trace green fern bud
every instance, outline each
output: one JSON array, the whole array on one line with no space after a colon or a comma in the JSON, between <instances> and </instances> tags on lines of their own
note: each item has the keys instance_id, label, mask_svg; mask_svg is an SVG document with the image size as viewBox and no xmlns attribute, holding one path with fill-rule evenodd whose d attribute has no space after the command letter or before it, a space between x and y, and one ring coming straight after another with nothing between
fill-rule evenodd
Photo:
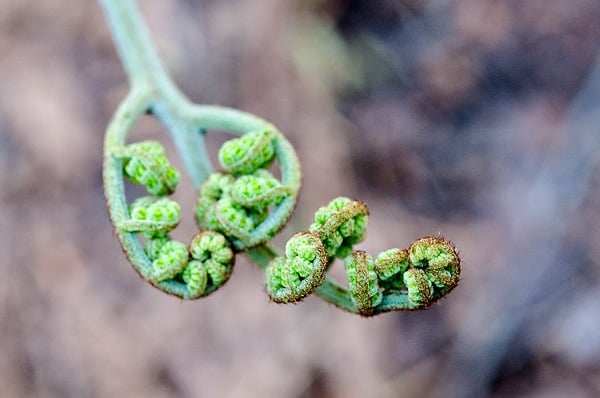
<instances>
[{"instance_id":1,"label":"green fern bud","mask_svg":"<svg viewBox=\"0 0 600 398\"><path fill-rule=\"evenodd\" d=\"M454 264L458 264L458 256L452 244L442 238L425 237L427 238L422 238L412 243L409 249L409 255L411 263L416 267L431 269L443 269Z\"/></svg>"},{"instance_id":2,"label":"green fern bud","mask_svg":"<svg viewBox=\"0 0 600 398\"><path fill-rule=\"evenodd\" d=\"M219 226L218 230L230 237L234 237L243 240L248 237L255 226L253 219L248 213L247 209L235 203L232 199L225 197L218 201L215 207L214 216Z\"/></svg>"},{"instance_id":3,"label":"green fern bud","mask_svg":"<svg viewBox=\"0 0 600 398\"><path fill-rule=\"evenodd\" d=\"M267 293L275 302L286 303L299 301L314 291L323 280L328 261L325 249L320 239L315 235L308 232L301 232L294 235L286 244L285 252L287 257L279 257L271 261L265 272L265 281Z\"/></svg>"},{"instance_id":4,"label":"green fern bud","mask_svg":"<svg viewBox=\"0 0 600 398\"><path fill-rule=\"evenodd\" d=\"M356 306L360 315L371 315L373 312L373 308L381 302L383 296L379 288L377 276L372 258L365 251L357 251L345 258L345 266L349 287L350 294L353 302Z\"/></svg>"},{"instance_id":5,"label":"green fern bud","mask_svg":"<svg viewBox=\"0 0 600 398\"><path fill-rule=\"evenodd\" d=\"M213 285L217 288L223 285L229 278L231 274L231 267L212 260L204 262L206 267L208 275L209 275Z\"/></svg>"},{"instance_id":6,"label":"green fern bud","mask_svg":"<svg viewBox=\"0 0 600 398\"><path fill-rule=\"evenodd\" d=\"M236 179L232 176L224 173L216 172L211 174L205 182L201 185L200 190L200 197L216 201L222 197L228 195L231 186Z\"/></svg>"},{"instance_id":7,"label":"green fern bud","mask_svg":"<svg viewBox=\"0 0 600 398\"><path fill-rule=\"evenodd\" d=\"M234 257L234 254L228 241L222 234L214 231L205 231L196 235L193 239L190 245L190 253L193 258L202 262L212 259L213 260L224 265L231 264Z\"/></svg>"},{"instance_id":8,"label":"green fern bud","mask_svg":"<svg viewBox=\"0 0 600 398\"><path fill-rule=\"evenodd\" d=\"M184 269L182 273L182 278L188 289L190 293L189 299L199 298L205 293L208 281L208 276L207 271L205 266L202 262L195 260L191 260Z\"/></svg>"},{"instance_id":9,"label":"green fern bud","mask_svg":"<svg viewBox=\"0 0 600 398\"><path fill-rule=\"evenodd\" d=\"M398 274L402 274L409 268L409 258L408 251L404 249L393 248L380 253L375 260L375 270L380 280L387 280Z\"/></svg>"},{"instance_id":10,"label":"green fern bud","mask_svg":"<svg viewBox=\"0 0 600 398\"><path fill-rule=\"evenodd\" d=\"M283 136L274 130L267 129L246 134L239 138L226 142L219 153L219 157L225 171L231 174L217 173L210 176L201 186L195 211L197 223L201 229L208 229L222 232L237 250L244 250L261 245L269 240L285 225L294 207L300 183L300 175L297 158L293 149ZM277 154L284 185L262 166L267 168Z\"/></svg>"},{"instance_id":11,"label":"green fern bud","mask_svg":"<svg viewBox=\"0 0 600 398\"><path fill-rule=\"evenodd\" d=\"M189 254L186 246L182 242L172 240L165 243L162 246L157 257L152 263L152 268L150 274L151 280L155 283L174 278L176 276L184 269L188 261Z\"/></svg>"},{"instance_id":12,"label":"green fern bud","mask_svg":"<svg viewBox=\"0 0 600 398\"><path fill-rule=\"evenodd\" d=\"M404 272L408 269L410 265L408 251L404 249L393 248L380 253L375 260L375 270L380 281L380 285L384 290L384 292L388 292L392 291L399 292L405 287L403 277Z\"/></svg>"},{"instance_id":13,"label":"green fern bud","mask_svg":"<svg viewBox=\"0 0 600 398\"><path fill-rule=\"evenodd\" d=\"M271 173L266 170L259 169L250 175L245 175L241 176L232 184L230 194L233 201L238 204L247 208L266 208L278 202L287 195L289 194L289 190L280 183Z\"/></svg>"},{"instance_id":14,"label":"green fern bud","mask_svg":"<svg viewBox=\"0 0 600 398\"><path fill-rule=\"evenodd\" d=\"M435 288L436 293L436 297L440 297L455 287L458 282L458 275L448 270L442 269L440 270L428 270L426 274L428 278L432 283Z\"/></svg>"},{"instance_id":15,"label":"green fern bud","mask_svg":"<svg viewBox=\"0 0 600 398\"><path fill-rule=\"evenodd\" d=\"M130 216L130 220L126 220L123 225L123 228L132 232L144 232L151 236L154 232L167 232L176 227L180 220L181 216L181 210L178 203L167 198L146 197L142 197L135 200L129 207Z\"/></svg>"},{"instance_id":16,"label":"green fern bud","mask_svg":"<svg viewBox=\"0 0 600 398\"><path fill-rule=\"evenodd\" d=\"M322 241L326 249L328 256L333 257L338 257L336 256L338 249L343 245L343 237L339 231L335 230L323 237Z\"/></svg>"},{"instance_id":17,"label":"green fern bud","mask_svg":"<svg viewBox=\"0 0 600 398\"><path fill-rule=\"evenodd\" d=\"M242 174L250 174L260 168L267 168L273 160L275 155L275 150L272 142L277 133L271 130L262 130L248 133L239 138L225 142L221 148L218 155L220 163L224 170L229 173L237 175Z\"/></svg>"},{"instance_id":18,"label":"green fern bud","mask_svg":"<svg viewBox=\"0 0 600 398\"><path fill-rule=\"evenodd\" d=\"M155 141L145 141L137 143L131 144L125 147L121 154L124 161L123 167L124 174L132 183L144 185L151 195L161 196L173 193L179 181L179 174L177 170L169 164L164 149L161 144Z\"/></svg>"},{"instance_id":19,"label":"green fern bud","mask_svg":"<svg viewBox=\"0 0 600 398\"><path fill-rule=\"evenodd\" d=\"M433 288L431 283L422 269L412 268L404 272L403 279L408 291L408 298L410 303L416 308L421 308L429 306L433 300Z\"/></svg>"},{"instance_id":20,"label":"green fern bud","mask_svg":"<svg viewBox=\"0 0 600 398\"><path fill-rule=\"evenodd\" d=\"M183 275L185 281L187 277L190 282L186 281L188 288L194 293L194 297L198 297L209 294L217 289L225 283L229 278L233 269L234 259L234 253L228 240L221 233L213 231L203 231L194 237L190 245L190 253L192 258L197 261L192 264L188 265L188 276ZM205 278L207 282L203 282Z\"/></svg>"},{"instance_id":21,"label":"green fern bud","mask_svg":"<svg viewBox=\"0 0 600 398\"><path fill-rule=\"evenodd\" d=\"M413 242L408 250L411 265L416 268L422 269L428 279L433 285L433 289L432 296L434 300L440 298L452 290L458 283L460 275L460 259L456 250L452 243L442 238L426 237Z\"/></svg>"},{"instance_id":22,"label":"green fern bud","mask_svg":"<svg viewBox=\"0 0 600 398\"><path fill-rule=\"evenodd\" d=\"M169 236L165 233L159 233L155 233L148 238L144 250L150 261L154 261L159 256L161 248L165 245L164 244L171 240Z\"/></svg>"},{"instance_id":23,"label":"green fern bud","mask_svg":"<svg viewBox=\"0 0 600 398\"><path fill-rule=\"evenodd\" d=\"M196 218L199 228L219 231L238 244L238 248L246 248L245 244L249 239L254 229L262 223L269 215L269 206L275 205L288 194L288 189L284 187L266 170L258 170L254 174L237 178L219 173L213 173L201 187L196 205ZM263 236L255 245L267 239L271 236Z\"/></svg>"},{"instance_id":24,"label":"green fern bud","mask_svg":"<svg viewBox=\"0 0 600 398\"><path fill-rule=\"evenodd\" d=\"M348 255L351 250L353 245L361 242L365 238L368 216L368 207L362 202L353 200L344 197L340 197L333 200L326 206L320 208L316 211L314 223L310 226L309 230L319 236L324 243L328 256L343 258Z\"/></svg>"},{"instance_id":25,"label":"green fern bud","mask_svg":"<svg viewBox=\"0 0 600 398\"><path fill-rule=\"evenodd\" d=\"M219 173L212 173L209 177L200 187L195 209L196 220L201 229L216 229L217 227L216 220L214 216L214 207L220 198L228 195L231 186L234 180L232 176Z\"/></svg>"}]
</instances>

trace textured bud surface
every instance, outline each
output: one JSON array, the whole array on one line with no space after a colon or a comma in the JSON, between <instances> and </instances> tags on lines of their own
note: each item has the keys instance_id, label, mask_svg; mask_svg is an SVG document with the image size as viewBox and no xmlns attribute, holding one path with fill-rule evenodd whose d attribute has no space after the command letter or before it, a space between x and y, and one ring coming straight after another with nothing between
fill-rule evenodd
<instances>
[{"instance_id":1,"label":"textured bud surface","mask_svg":"<svg viewBox=\"0 0 600 398\"><path fill-rule=\"evenodd\" d=\"M212 231L204 231L195 236L190 243L190 253L193 258L202 262L211 259L223 265L231 264L234 256L234 254L227 239L220 233Z\"/></svg>"},{"instance_id":2,"label":"textured bud surface","mask_svg":"<svg viewBox=\"0 0 600 398\"><path fill-rule=\"evenodd\" d=\"M277 302L293 302L301 300L313 291L323 279L328 259L320 239L316 236L307 232L300 232L293 236L286 244L286 258L278 257L270 263L266 271L266 289L270 297Z\"/></svg>"},{"instance_id":3,"label":"textured bud surface","mask_svg":"<svg viewBox=\"0 0 600 398\"><path fill-rule=\"evenodd\" d=\"M379 278L383 280L386 280L398 274L402 274L409 268L409 260L408 251L404 249L393 248L380 253L375 260L375 269Z\"/></svg>"},{"instance_id":4,"label":"textured bud surface","mask_svg":"<svg viewBox=\"0 0 600 398\"><path fill-rule=\"evenodd\" d=\"M215 217L219 226L218 230L221 231L228 236L242 239L248 236L255 227L254 222L247 209L236 203L230 198L225 197L218 201L215 208Z\"/></svg>"},{"instance_id":5,"label":"textured bud surface","mask_svg":"<svg viewBox=\"0 0 600 398\"><path fill-rule=\"evenodd\" d=\"M208 275L205 267L202 262L195 260L191 260L185 268L182 274L182 278L187 287L190 292L190 298L198 298L202 296L206 290L207 285L208 281Z\"/></svg>"},{"instance_id":6,"label":"textured bud surface","mask_svg":"<svg viewBox=\"0 0 600 398\"><path fill-rule=\"evenodd\" d=\"M411 303L416 306L426 306L430 304L432 299L432 286L425 273L422 269L412 268L405 272L403 278L404 278L404 282L408 290L408 298Z\"/></svg>"},{"instance_id":7,"label":"textured bud surface","mask_svg":"<svg viewBox=\"0 0 600 398\"><path fill-rule=\"evenodd\" d=\"M281 183L266 170L261 169L250 175L245 175L238 178L233 184L231 188L231 197L233 201L245 207L267 207L276 203L288 193L287 189L281 185Z\"/></svg>"},{"instance_id":8,"label":"textured bud surface","mask_svg":"<svg viewBox=\"0 0 600 398\"><path fill-rule=\"evenodd\" d=\"M143 197L135 200L130 206L130 212L131 222L128 229L132 231L148 232L157 231L167 232L176 227L180 220L181 216L181 210L178 203L168 198Z\"/></svg>"},{"instance_id":9,"label":"textured bud surface","mask_svg":"<svg viewBox=\"0 0 600 398\"><path fill-rule=\"evenodd\" d=\"M378 281L377 276L372 258L365 251L356 251L345 259L345 267L349 285L349 289L352 300L356 306L359 313L363 315L370 315L374 307L380 303L383 297L378 285Z\"/></svg>"},{"instance_id":10,"label":"textured bud surface","mask_svg":"<svg viewBox=\"0 0 600 398\"><path fill-rule=\"evenodd\" d=\"M268 241L283 227L291 214L296 200L300 180L299 171L296 166L297 159L295 153L279 133L268 130L246 133L242 137L224 142L219 153L221 163L224 168L225 173L213 173L200 187L195 213L197 222L201 229L209 229L221 232L230 239L236 249L241 250L259 245ZM282 169L282 178L291 185L285 185L264 168L270 164L277 154Z\"/></svg>"},{"instance_id":11,"label":"textured bud surface","mask_svg":"<svg viewBox=\"0 0 600 398\"><path fill-rule=\"evenodd\" d=\"M151 261L155 260L159 256L161 248L165 245L164 244L171 240L167 234L158 232L160 233L155 233L149 237L146 243L144 250L146 254Z\"/></svg>"},{"instance_id":12,"label":"textured bud surface","mask_svg":"<svg viewBox=\"0 0 600 398\"><path fill-rule=\"evenodd\" d=\"M458 263L458 256L453 246L448 242L441 238L436 238L428 237L417 240L410 246L409 251L410 261L414 266L432 269L443 269L447 267Z\"/></svg>"},{"instance_id":13,"label":"textured bud surface","mask_svg":"<svg viewBox=\"0 0 600 398\"><path fill-rule=\"evenodd\" d=\"M152 263L151 277L154 282L158 282L173 278L183 270L187 263L188 259L188 251L186 247L183 243L177 241L171 240L162 245L157 258Z\"/></svg>"},{"instance_id":14,"label":"textured bud surface","mask_svg":"<svg viewBox=\"0 0 600 398\"><path fill-rule=\"evenodd\" d=\"M151 195L162 196L168 194L173 193L179 181L179 174L177 170L170 165L165 153L164 149L161 144L155 141L145 141L137 143L131 144L126 147L123 152L124 164L124 174L132 183L144 185Z\"/></svg>"},{"instance_id":15,"label":"textured bud surface","mask_svg":"<svg viewBox=\"0 0 600 398\"><path fill-rule=\"evenodd\" d=\"M333 200L326 206L320 208L316 211L314 222L309 229L320 237L324 244L328 255L332 257L344 258L352 251L352 246L362 241L365 237L368 218L368 208L363 202L355 201L345 197L340 197Z\"/></svg>"},{"instance_id":16,"label":"textured bud surface","mask_svg":"<svg viewBox=\"0 0 600 398\"><path fill-rule=\"evenodd\" d=\"M221 233L213 231L203 231L194 237L191 242L189 250L190 254L193 259L183 273L183 279L192 293L194 298L207 295L216 290L228 280L231 274L234 263L234 254L229 242Z\"/></svg>"},{"instance_id":17,"label":"textured bud surface","mask_svg":"<svg viewBox=\"0 0 600 398\"><path fill-rule=\"evenodd\" d=\"M218 155L220 163L224 170L232 174L250 174L260 168L264 168L268 167L274 158L275 153L272 141L275 137L276 133L270 130L262 130L248 133L239 138L227 141L221 148Z\"/></svg>"}]
</instances>

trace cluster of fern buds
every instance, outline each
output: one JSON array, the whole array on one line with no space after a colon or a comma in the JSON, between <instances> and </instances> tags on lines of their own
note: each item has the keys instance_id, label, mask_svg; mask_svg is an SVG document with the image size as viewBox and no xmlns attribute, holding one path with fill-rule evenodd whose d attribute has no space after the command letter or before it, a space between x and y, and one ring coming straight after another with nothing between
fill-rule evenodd
<instances>
[{"instance_id":1,"label":"cluster of fern buds","mask_svg":"<svg viewBox=\"0 0 600 398\"><path fill-rule=\"evenodd\" d=\"M169 232L177 226L181 218L181 211L178 203L164 196L173 193L179 181L179 172L168 163L163 146L154 141L143 141L125 147L114 153L122 160L123 175L133 183L143 185L151 195L138 198L129 207L129 218L122 221L118 227L124 231L139 233L145 238L144 253L151 266L139 270L143 277L160 288L162 283L179 284L186 287L185 298L197 298L208 295L224 284L230 276L234 261L234 254L229 241L218 231L203 231L196 235L187 247L184 243L170 239Z\"/></svg>"},{"instance_id":2,"label":"cluster of fern buds","mask_svg":"<svg viewBox=\"0 0 600 398\"><path fill-rule=\"evenodd\" d=\"M326 271L336 258L344 259L349 294L353 305L349 310L366 316L385 311L385 307L377 308L384 300L405 303L404 309L416 309L425 308L448 293L457 285L460 273L460 261L454 245L442 238L422 238L412 243L408 250L395 248L380 253L374 261L365 251L353 251L353 247L365 238L368 216L367 206L361 202L341 197L331 201L328 205L317 210L314 222L307 231L298 233L289 239L285 248L285 256L274 259L266 270L266 290L274 301L282 303L296 302L315 291L324 280Z\"/></svg>"},{"instance_id":3,"label":"cluster of fern buds","mask_svg":"<svg viewBox=\"0 0 600 398\"><path fill-rule=\"evenodd\" d=\"M118 238L133 268L146 280L161 291L185 299L196 299L211 294L227 282L233 270L236 255L243 253L252 262L265 269L265 290L275 303L298 302L312 293L344 310L366 316L394 310L413 310L427 307L447 294L457 285L460 275L460 259L454 245L441 237L416 239L407 249L390 249L374 258L355 248L367 235L368 207L362 202L346 198L337 198L318 210L308 230L294 235L287 242L284 253L270 243L287 223L296 205L301 184L300 162L292 145L274 125L252 114L225 107L194 104L178 89L164 68L151 43L134 1L102 0L103 4L131 84L131 90L119 106L107 129L104 144L103 180L109 213ZM181 221L181 206L169 197L179 184L180 174L171 164L162 145L156 141L126 142L138 119L145 113L156 117L169 132L198 193L194 211L199 231L187 244L171 238L170 233ZM208 131L233 133L239 136L224 143L218 154L220 169L215 172L206 149L205 136ZM347 288L325 275L337 258L343 260L347 279ZM126 181L146 187L147 195L131 200L126 193Z\"/></svg>"},{"instance_id":4,"label":"cluster of fern buds","mask_svg":"<svg viewBox=\"0 0 600 398\"><path fill-rule=\"evenodd\" d=\"M249 133L239 138L225 142L219 152L219 159L223 172L214 172L200 188L196 208L196 218L199 228L219 231L232 241L235 248L241 250L267 242L271 238L282 228L290 215L290 211L269 220L268 228L259 229L266 221L271 210L277 207L286 199L295 203L299 187L298 178L294 178L294 184L283 184L267 170L275 158L274 140L278 134L272 130L262 130Z\"/></svg>"},{"instance_id":5,"label":"cluster of fern buds","mask_svg":"<svg viewBox=\"0 0 600 398\"><path fill-rule=\"evenodd\" d=\"M138 198L128 205L127 215L115 224L120 233L137 234L139 242L143 242L143 261L132 261L141 275L159 289L186 299L194 299L208 295L223 285L231 275L236 254L267 243L286 223L296 202L300 183L300 172L294 150L276 129L261 129L223 143L218 156L222 170L211 174L199 188L195 214L200 231L188 245L170 238L169 234L181 220L181 206L167 196L173 193L179 183L179 173L170 163L161 144L152 140L116 147L110 158L120 160L120 173L132 183L144 186L150 195ZM375 260L364 251L354 251L354 246L362 242L367 234L368 208L363 202L341 197L318 209L308 231L296 233L287 242L284 255L274 256L265 268L265 288L272 300L279 303L297 302L314 292L346 310L367 316L391 310L425 308L448 293L457 285L460 273L460 260L453 245L442 238L423 238L412 243L408 249L390 249L379 254ZM344 261L348 287L344 288L327 279L326 273L336 258ZM280 161L282 180L277 179L269 170L276 158ZM337 299L329 296L332 285L336 290ZM130 259L135 260L140 253L130 254Z\"/></svg>"}]
</instances>

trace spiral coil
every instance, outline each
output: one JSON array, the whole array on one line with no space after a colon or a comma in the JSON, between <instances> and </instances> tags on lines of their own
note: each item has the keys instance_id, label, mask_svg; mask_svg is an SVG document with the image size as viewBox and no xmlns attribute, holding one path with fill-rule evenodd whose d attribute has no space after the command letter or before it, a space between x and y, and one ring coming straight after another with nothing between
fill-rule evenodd
<instances>
[{"instance_id":1,"label":"spiral coil","mask_svg":"<svg viewBox=\"0 0 600 398\"><path fill-rule=\"evenodd\" d=\"M266 269L265 278L266 291L274 301L284 303L297 302L323 287L331 287L332 282L326 279L325 272L335 258L343 258L349 288L344 290L338 287L336 294L346 296L347 305L344 309L366 316L393 310L411 310L425 308L449 293L457 284L460 276L460 259L454 245L442 238L421 238L412 243L408 249L389 249L379 254L375 261L364 251L353 251L353 246L361 242L366 234L368 207L362 202L340 196L315 212L315 221L306 232L297 233L287 242L285 256L274 258ZM327 299L327 291L321 291L322 296Z\"/></svg>"},{"instance_id":2,"label":"spiral coil","mask_svg":"<svg viewBox=\"0 0 600 398\"><path fill-rule=\"evenodd\" d=\"M119 106L107 129L104 144L103 181L110 217L125 253L135 270L147 281L164 292L185 299L195 299L209 295L224 285L230 278L237 253L244 252L251 260L265 269L266 291L274 301L280 303L298 302L313 293L341 308L367 317L388 311L422 309L445 296L457 285L460 275L460 258L452 243L442 238L422 238L412 243L408 249L391 249L381 253L374 260L366 252L353 250L365 238L368 219L368 207L362 202L341 197L318 209L308 231L297 233L288 241L283 254L268 243L285 226L296 204L301 182L300 164L293 147L274 125L252 114L224 107L194 104L177 88L160 61L133 0L101 0L111 26L115 42L131 83L131 90ZM127 144L127 137L143 114L155 116L167 129L198 193L194 213L200 231L187 245L171 238L170 233L181 221L181 207L170 196L180 181L180 173L171 165L162 144L150 140ZM205 135L208 130L240 135L224 143L218 154L221 171L214 171L206 150ZM325 275L336 258L344 259L348 288L340 286ZM130 200L126 194L125 180L144 187L149 195ZM279 167L279 173L270 173L272 167Z\"/></svg>"}]
</instances>

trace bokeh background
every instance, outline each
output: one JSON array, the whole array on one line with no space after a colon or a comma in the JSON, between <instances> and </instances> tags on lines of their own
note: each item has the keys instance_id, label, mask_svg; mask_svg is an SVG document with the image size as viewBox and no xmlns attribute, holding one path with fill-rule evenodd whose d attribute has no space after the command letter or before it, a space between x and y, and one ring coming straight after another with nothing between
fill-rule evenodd
<instances>
[{"instance_id":1,"label":"bokeh background","mask_svg":"<svg viewBox=\"0 0 600 398\"><path fill-rule=\"evenodd\" d=\"M279 241L306 227L315 208L342 194L366 200L371 210L369 233L362 247L373 254L391 247L404 247L417 237L441 234L454 241L463 255L463 277L459 288L428 311L386 314L369 320L346 314L313 297L298 305L282 306L269 302L263 290L261 271L241 259L230 282L220 292L198 302L186 302L164 295L143 282L125 260L108 219L101 184L102 132L128 87L99 6L93 1L0 1L0 397L295 397L600 397L600 129L600 2L594 0L231 0L143 1L141 6L161 55L184 92L199 103L215 103L241 108L273 121L294 143L304 168L304 184L296 214ZM186 179L176 195L188 213L176 236L186 240L195 233L192 219L193 189ZM161 138L175 157L162 126L147 117L136 127L135 138ZM209 138L214 151L221 138Z\"/></svg>"}]
</instances>

